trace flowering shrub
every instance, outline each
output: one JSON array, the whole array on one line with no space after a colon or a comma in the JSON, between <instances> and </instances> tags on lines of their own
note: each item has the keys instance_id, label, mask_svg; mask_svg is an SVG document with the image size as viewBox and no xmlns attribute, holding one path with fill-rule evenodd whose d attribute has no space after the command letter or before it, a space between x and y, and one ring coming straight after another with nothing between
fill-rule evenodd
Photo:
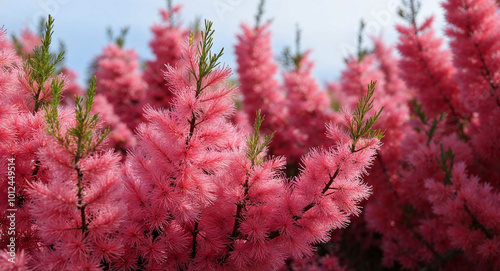
<instances>
[{"instance_id":1,"label":"flowering shrub","mask_svg":"<svg viewBox=\"0 0 500 271\"><path fill-rule=\"evenodd\" d=\"M325 90L312 75L314 64L308 51L285 54L288 65L280 68L272 52L271 22L262 22L264 0L260 3L255 25L243 24L235 46L237 83L231 77L231 70L219 62L223 49L214 53L212 22L206 21L204 30L185 28L179 17L181 6L172 5L161 11L162 21L152 27L153 37L150 43L154 58L145 62L143 70L139 70L139 55L132 49L123 49L123 35L103 48L92 69L95 76L86 92L76 81L77 73L62 64L64 52L54 53L51 48L53 19L50 15L41 34L24 29L19 38L6 39L6 29L0 31L0 270L380 270L387 269L500 270L500 151L500 67L498 63L500 40L498 4L492 0L443 0L449 46L433 30L433 18L417 19L421 4L415 0L404 0L398 13L404 21L396 26L400 39L393 45L385 44L381 37L372 37L373 49L358 45L359 53L347 57L339 80L328 83Z\"/></svg>"}]
</instances>

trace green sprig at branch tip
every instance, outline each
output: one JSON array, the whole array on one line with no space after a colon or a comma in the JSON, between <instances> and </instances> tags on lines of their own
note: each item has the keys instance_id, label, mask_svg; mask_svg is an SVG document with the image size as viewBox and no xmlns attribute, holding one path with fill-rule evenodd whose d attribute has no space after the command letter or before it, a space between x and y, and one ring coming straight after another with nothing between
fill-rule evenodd
<instances>
[{"instance_id":1,"label":"green sprig at branch tip","mask_svg":"<svg viewBox=\"0 0 500 271\"><path fill-rule=\"evenodd\" d=\"M35 102L33 114L34 114L47 102L42 100L43 98L42 93L45 83L54 73L56 65L64 60L64 50L62 50L57 54L50 54L50 47L52 39L54 24L54 18L50 15L45 23L45 27L41 43L41 45L35 47L32 54L26 55L28 56L23 55L23 67L28 79L28 83L32 91L32 95Z\"/></svg>"},{"instance_id":2,"label":"green sprig at branch tip","mask_svg":"<svg viewBox=\"0 0 500 271\"><path fill-rule=\"evenodd\" d=\"M199 44L197 49L199 58L198 65L198 77L195 71L192 71L192 74L197 82L196 91L196 96L199 96L203 90L202 84L203 78L207 75L220 64L219 59L223 54L224 48L221 49L219 53L210 53L213 46L213 35L215 31L212 28L213 23L209 20L205 20L205 30L201 32L201 40ZM190 35L190 44L192 44L196 35L192 32Z\"/></svg>"},{"instance_id":3,"label":"green sprig at branch tip","mask_svg":"<svg viewBox=\"0 0 500 271\"><path fill-rule=\"evenodd\" d=\"M247 155L248 159L252 162L252 166L255 165L259 165L265 162L263 158L259 159L258 157L265 149L271 141L273 137L275 132L269 135L266 135L263 142L259 143L261 141L260 128L263 122L265 117L261 115L261 110L259 109L256 114L256 118L253 126L254 130L253 134L250 134L248 138L248 144Z\"/></svg>"},{"instance_id":4,"label":"green sprig at branch tip","mask_svg":"<svg viewBox=\"0 0 500 271\"><path fill-rule=\"evenodd\" d=\"M358 141L363 138L367 138L369 139L374 138L381 139L384 133L379 129L376 130L372 129L373 125L380 119L381 112L383 111L384 107L383 107L376 113L373 116L369 117L365 120L367 114L373 107L374 97L373 99L374 90L375 92L376 81L372 81L368 86L367 94L359 99L358 103L354 111L352 120L349 125L350 136L353 141L351 148L351 152L356 152L362 150L360 149L356 150L355 148Z\"/></svg>"},{"instance_id":5,"label":"green sprig at branch tip","mask_svg":"<svg viewBox=\"0 0 500 271\"><path fill-rule=\"evenodd\" d=\"M449 147L447 151L445 153L442 142L440 145L440 158L442 159L436 158L436 159L441 169L445 174L444 183L446 185L452 185L452 172L454 161L454 154L451 148Z\"/></svg>"},{"instance_id":6,"label":"green sprig at branch tip","mask_svg":"<svg viewBox=\"0 0 500 271\"><path fill-rule=\"evenodd\" d=\"M76 161L78 160L96 150L96 149L109 134L109 127L101 134L97 140L94 140L99 119L99 114L91 114L92 107L96 90L96 78L94 77L85 97L75 96L75 113L76 123L75 127L69 128L64 137L61 132L60 123L58 113L58 107L60 102L63 83L55 79L52 82L52 100L50 104L45 107L46 112L47 132L60 142L62 146L66 148L68 152L74 153ZM70 150L71 146L75 146L75 150Z\"/></svg>"}]
</instances>

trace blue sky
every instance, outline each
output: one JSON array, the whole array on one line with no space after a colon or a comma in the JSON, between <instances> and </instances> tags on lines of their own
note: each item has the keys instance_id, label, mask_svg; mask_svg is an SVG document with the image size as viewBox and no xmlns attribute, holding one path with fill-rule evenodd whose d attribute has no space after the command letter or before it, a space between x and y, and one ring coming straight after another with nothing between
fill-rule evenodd
<instances>
[{"instance_id":1,"label":"blue sky","mask_svg":"<svg viewBox=\"0 0 500 271\"><path fill-rule=\"evenodd\" d=\"M119 1L89 0L85 1L71 0L0 0L0 26L4 25L9 34L18 34L24 26L36 27L40 17L51 13L56 19L54 39L65 41L67 48L66 63L78 73L82 83L87 75L87 68L92 58L100 53L102 47L107 44L106 28L111 27L116 31L127 25L130 28L125 47L135 48L142 60L151 59L152 55L148 43L152 35L149 27L160 20L158 9L166 6L166 0L123 0ZM392 43L398 40L394 25L402 21L396 14L396 8L401 0L268 0L265 9L264 19L272 19L273 47L275 54L280 53L285 46L294 44L296 24L302 29L302 49L313 49L312 58L316 63L314 74L321 83L338 78L343 65L343 59L357 43L357 31L362 17L367 24L367 35L382 35L386 41ZM183 4L181 21L189 25L197 16L213 21L216 32L214 49L225 48L225 54L222 60L235 70L234 44L242 22L254 24L254 18L259 0L173 0L174 4ZM436 15L435 27L442 33L443 23L443 12L438 1L424 0L420 20L423 16Z\"/></svg>"}]
</instances>

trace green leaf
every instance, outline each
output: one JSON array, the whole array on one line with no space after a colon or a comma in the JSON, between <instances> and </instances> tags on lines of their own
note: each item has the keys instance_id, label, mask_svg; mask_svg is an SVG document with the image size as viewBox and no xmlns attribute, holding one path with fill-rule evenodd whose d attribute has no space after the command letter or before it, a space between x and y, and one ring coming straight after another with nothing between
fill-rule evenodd
<instances>
[{"instance_id":1,"label":"green leaf","mask_svg":"<svg viewBox=\"0 0 500 271\"><path fill-rule=\"evenodd\" d=\"M354 152L360 151L361 149L356 150L355 148L358 141L363 138L376 138L380 140L383 136L383 132L377 129L377 130L372 129L373 125L380 119L381 112L383 111L384 107L383 107L376 113L373 116L369 117L365 120L367 114L373 107L374 97L373 99L374 90L375 92L376 81L372 81L368 86L367 92L364 96L360 98L356 107L353 113L353 117L352 121L349 126L350 136L353 141L353 143L351 147L351 151Z\"/></svg>"},{"instance_id":2,"label":"green leaf","mask_svg":"<svg viewBox=\"0 0 500 271\"><path fill-rule=\"evenodd\" d=\"M219 53L210 53L213 45L213 38L214 30L211 29L213 24L211 21L205 20L205 31L201 31L201 40L198 49L199 60L198 65L199 74L197 77L195 72L192 70L192 74L195 78L197 82L196 96L200 95L203 89L202 84L203 78L207 75L220 64L219 60L223 53L224 48L223 47ZM193 35L191 38L191 44L194 37Z\"/></svg>"},{"instance_id":3,"label":"green leaf","mask_svg":"<svg viewBox=\"0 0 500 271\"><path fill-rule=\"evenodd\" d=\"M442 159L436 158L436 159L441 169L445 174L444 183L446 185L452 185L452 172L454 161L454 154L451 148L449 147L447 151L445 152L443 148L443 144L441 142L440 147L440 152L441 150L440 157Z\"/></svg>"},{"instance_id":4,"label":"green leaf","mask_svg":"<svg viewBox=\"0 0 500 271\"><path fill-rule=\"evenodd\" d=\"M252 166L261 164L265 161L262 159L258 159L258 157L265 149L269 144L274 136L274 132L270 135L266 135L263 142L259 144L259 141L261 141L260 130L261 125L264 120L264 116L261 116L261 110L259 109L256 114L256 118L254 124L254 133L249 135L247 143L248 148L247 149L247 158L252 162Z\"/></svg>"},{"instance_id":5,"label":"green leaf","mask_svg":"<svg viewBox=\"0 0 500 271\"><path fill-rule=\"evenodd\" d=\"M45 29L42 38L41 45L35 47L32 54L23 57L24 62L23 67L25 72L28 77L28 83L31 87L33 99L35 100L34 113L36 113L46 102L42 100L42 91L46 81L54 74L56 65L64 59L64 51L59 52L59 54L50 54L50 47L52 40L54 21L53 17L50 14L45 24Z\"/></svg>"}]
</instances>

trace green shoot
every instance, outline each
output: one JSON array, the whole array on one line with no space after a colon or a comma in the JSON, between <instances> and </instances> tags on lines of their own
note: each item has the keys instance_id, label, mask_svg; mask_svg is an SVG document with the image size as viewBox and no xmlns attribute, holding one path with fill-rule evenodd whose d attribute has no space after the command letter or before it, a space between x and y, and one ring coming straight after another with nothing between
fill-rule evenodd
<instances>
[{"instance_id":1,"label":"green shoot","mask_svg":"<svg viewBox=\"0 0 500 271\"><path fill-rule=\"evenodd\" d=\"M53 80L52 87L52 101L49 106L46 107L46 120L48 124L47 132L56 138L66 150L74 155L75 164L82 158L95 151L99 144L106 138L109 133L109 128L96 139L95 140L97 126L99 117L98 114L91 114L91 111L96 90L96 78L94 77L88 90L85 99L79 96L75 97L75 111L76 123L75 127L69 128L66 134L64 136L61 132L57 108L59 104L61 95L62 83L58 83L57 80Z\"/></svg>"},{"instance_id":2,"label":"green shoot","mask_svg":"<svg viewBox=\"0 0 500 271\"><path fill-rule=\"evenodd\" d=\"M53 79L51 86L51 90L52 98L50 104L47 106L45 106L45 112L46 110L45 118L48 125L47 128L47 133L51 134L55 138L64 146L66 142L61 134L60 128L60 124L58 114L58 107L60 102L62 90L64 83L63 81L59 81L58 79Z\"/></svg>"},{"instance_id":3,"label":"green shoot","mask_svg":"<svg viewBox=\"0 0 500 271\"><path fill-rule=\"evenodd\" d=\"M257 14L255 16L256 22L256 26L254 27L258 28L260 26L262 18L264 12L265 0L262 0L259 2Z\"/></svg>"},{"instance_id":4,"label":"green shoot","mask_svg":"<svg viewBox=\"0 0 500 271\"><path fill-rule=\"evenodd\" d=\"M415 99L414 98L411 102L414 108L416 116L420 119L423 124L427 124L428 120L428 118L423 110L421 103L420 103Z\"/></svg>"},{"instance_id":5,"label":"green shoot","mask_svg":"<svg viewBox=\"0 0 500 271\"><path fill-rule=\"evenodd\" d=\"M264 162L264 158L257 158L265 149L271 141L274 135L274 133L270 135L266 135L263 142L259 143L261 141L260 128L264 120L264 116L261 116L261 110L258 110L256 116L254 124L254 133L249 135L248 142L247 157L251 162L253 167L255 165L260 165Z\"/></svg>"},{"instance_id":6,"label":"green shoot","mask_svg":"<svg viewBox=\"0 0 500 271\"><path fill-rule=\"evenodd\" d=\"M198 54L198 75L193 66L190 76L190 80L192 75L196 81L196 92L195 97L197 98L201 95L203 91L208 85L202 86L203 78L215 69L220 63L218 62L220 58L223 54L223 47L218 54L212 54L211 49L213 45L213 38L214 30L211 29L213 24L211 21L205 20L205 31L201 31L201 40L197 48ZM202 122L197 123L195 111L191 113L191 118L189 121L190 126L189 135L186 139L186 144L188 144L192 136L197 125ZM189 43L191 46L195 38L195 34L191 32L190 37Z\"/></svg>"},{"instance_id":7,"label":"green shoot","mask_svg":"<svg viewBox=\"0 0 500 271\"><path fill-rule=\"evenodd\" d=\"M364 47L363 46L363 36L364 30L366 26L365 22L362 20L361 19L358 34L357 54L357 59L358 61L362 61L364 57L370 53L370 50ZM351 61L350 57L347 57L343 59L345 63L349 63Z\"/></svg>"},{"instance_id":8,"label":"green shoot","mask_svg":"<svg viewBox=\"0 0 500 271\"><path fill-rule=\"evenodd\" d=\"M22 55L22 50L23 46L22 44L14 33L13 35L12 33L11 37L14 47L15 50L18 55Z\"/></svg>"},{"instance_id":9,"label":"green shoot","mask_svg":"<svg viewBox=\"0 0 500 271\"><path fill-rule=\"evenodd\" d=\"M362 61L365 56L369 54L369 50L365 48L363 48L363 33L365 29L366 25L364 21L362 19L360 22L360 26L358 34L358 40L357 53L357 57L358 61Z\"/></svg>"},{"instance_id":10,"label":"green shoot","mask_svg":"<svg viewBox=\"0 0 500 271\"><path fill-rule=\"evenodd\" d=\"M203 78L207 75L221 63L218 62L223 53L223 47L220 52L212 54L211 51L213 44L213 38L214 30L211 29L213 24L211 21L205 20L205 31L201 31L201 40L198 49L199 61L198 66L199 74L197 78L196 71L191 71L197 82L196 96L199 96L203 90L202 84Z\"/></svg>"},{"instance_id":11,"label":"green shoot","mask_svg":"<svg viewBox=\"0 0 500 271\"><path fill-rule=\"evenodd\" d=\"M446 185L452 185L452 172L454 160L454 154L451 148L450 148L445 152L443 148L443 144L441 142L440 147L441 153L440 157L442 159L436 158L436 159L441 169L445 174L444 183Z\"/></svg>"},{"instance_id":12,"label":"green shoot","mask_svg":"<svg viewBox=\"0 0 500 271\"><path fill-rule=\"evenodd\" d=\"M302 53L300 48L301 38L301 30L297 24L296 29L295 51L295 53L290 52L292 51L290 47L288 46L284 48L281 58L281 60L283 67L289 69L294 68L298 69L300 68L300 64L303 57L303 53Z\"/></svg>"},{"instance_id":13,"label":"green shoot","mask_svg":"<svg viewBox=\"0 0 500 271\"><path fill-rule=\"evenodd\" d=\"M441 114L438 120L438 118L434 118L431 126L429 130L430 131L426 131L426 135L428 136L427 143L428 144L431 142L432 138L434 135L437 129L437 126L441 120L442 121L445 118L446 114L447 113L441 113Z\"/></svg>"},{"instance_id":14,"label":"green shoot","mask_svg":"<svg viewBox=\"0 0 500 271\"><path fill-rule=\"evenodd\" d=\"M190 27L192 33L197 34L201 32L201 17L197 16L193 22Z\"/></svg>"},{"instance_id":15,"label":"green shoot","mask_svg":"<svg viewBox=\"0 0 500 271\"><path fill-rule=\"evenodd\" d=\"M170 24L173 28L175 26L175 22L173 14L173 5L172 0L167 0L167 9L169 13L170 17L169 18Z\"/></svg>"},{"instance_id":16,"label":"green shoot","mask_svg":"<svg viewBox=\"0 0 500 271\"><path fill-rule=\"evenodd\" d=\"M380 111L365 120L367 114L373 107L373 96L375 88L376 81L372 81L368 86L368 90L365 96L361 97L353 113L353 117L349 127L350 136L353 141L351 148L351 152L356 152L362 150L360 149L356 150L355 147L358 141L363 138L367 138L369 139L374 138L381 139L384 133L379 130L373 130L372 128L375 123L380 119L380 115L384 107L381 108Z\"/></svg>"},{"instance_id":17,"label":"green shoot","mask_svg":"<svg viewBox=\"0 0 500 271\"><path fill-rule=\"evenodd\" d=\"M129 28L130 27L125 27L120 30L120 34L119 34L115 37L112 29L110 27L107 28L107 33L108 39L109 41L115 43L118 47L123 48L125 41L126 35L128 34Z\"/></svg>"},{"instance_id":18,"label":"green shoot","mask_svg":"<svg viewBox=\"0 0 500 271\"><path fill-rule=\"evenodd\" d=\"M441 113L439 118L434 118L432 123L428 131L425 131L426 134L428 138L427 139L427 144L429 144L434 136L437 129L437 125L446 117L446 113ZM415 99L410 102L413 104L416 116L419 118L424 125L427 125L429 120L422 108L422 105Z\"/></svg>"},{"instance_id":19,"label":"green shoot","mask_svg":"<svg viewBox=\"0 0 500 271\"><path fill-rule=\"evenodd\" d=\"M419 12L421 8L421 5L420 1L412 0L402 0L402 5L403 6L398 9L398 15L403 19L410 23L411 25L416 26L416 17Z\"/></svg>"},{"instance_id":20,"label":"green shoot","mask_svg":"<svg viewBox=\"0 0 500 271\"><path fill-rule=\"evenodd\" d=\"M28 55L24 60L24 65L23 67L28 79L29 86L31 87L33 97L35 101L34 110L35 114L45 102L42 100L43 96L43 87L45 83L54 73L56 65L62 61L64 57L64 51L61 51L58 55L51 54L49 50L52 39L54 23L53 17L50 14L47 21L45 24L45 30L42 39L41 46L38 46L34 49L33 54Z\"/></svg>"}]
</instances>

